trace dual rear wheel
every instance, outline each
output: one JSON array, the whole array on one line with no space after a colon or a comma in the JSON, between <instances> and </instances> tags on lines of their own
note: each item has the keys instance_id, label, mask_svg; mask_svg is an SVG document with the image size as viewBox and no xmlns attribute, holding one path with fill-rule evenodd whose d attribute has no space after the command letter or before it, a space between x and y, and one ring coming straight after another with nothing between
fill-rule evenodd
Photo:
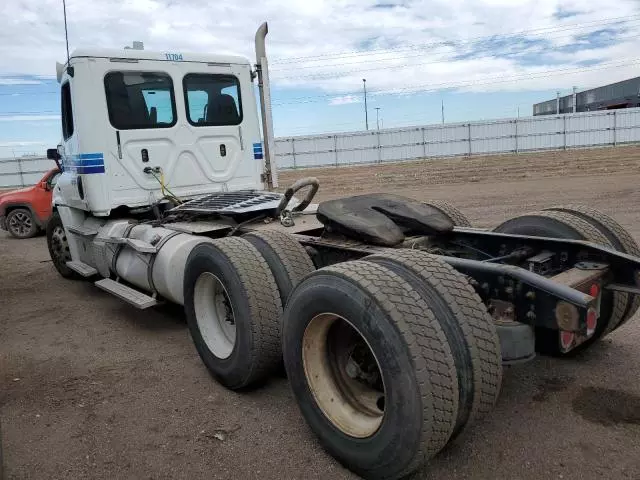
<instances>
[{"instance_id":1,"label":"dual rear wheel","mask_svg":"<svg viewBox=\"0 0 640 480\"><path fill-rule=\"evenodd\" d=\"M579 240L584 240L633 255L640 255L640 249L629 233L611 217L592 208L579 205L554 206L542 211L525 214L506 221L494 229L495 232ZM626 293L603 291L599 317L595 333L583 343L565 353L559 331L542 328L536 328L536 349L541 353L557 356L573 355L588 348L601 338L621 326L634 316L640 304L640 298Z\"/></svg>"},{"instance_id":2,"label":"dual rear wheel","mask_svg":"<svg viewBox=\"0 0 640 480\"><path fill-rule=\"evenodd\" d=\"M419 251L394 251L320 269L303 280L290 296L284 313L283 340L284 360L291 386L304 417L326 450L349 468L366 478L400 478L416 470L464 430L492 409L500 389L502 368L499 342L491 319L477 296L464 277L435 257Z\"/></svg>"},{"instance_id":3,"label":"dual rear wheel","mask_svg":"<svg viewBox=\"0 0 640 480\"><path fill-rule=\"evenodd\" d=\"M501 385L501 356L496 332L484 306L464 277L435 257L418 251L392 252L343 263L315 271L308 253L293 237L276 232L252 233L240 238L226 238L197 246L190 254L185 271L185 309L191 334L201 359L216 378L229 388L240 389L258 384L275 372L282 360L302 414L325 448L347 467L368 478L398 478L412 472L493 407Z\"/></svg>"}]
</instances>

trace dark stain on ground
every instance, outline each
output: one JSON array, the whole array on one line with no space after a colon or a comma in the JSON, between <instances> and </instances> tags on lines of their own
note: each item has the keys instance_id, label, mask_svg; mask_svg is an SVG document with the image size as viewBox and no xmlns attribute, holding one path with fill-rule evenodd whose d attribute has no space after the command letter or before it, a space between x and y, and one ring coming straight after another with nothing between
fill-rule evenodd
<instances>
[{"instance_id":1,"label":"dark stain on ground","mask_svg":"<svg viewBox=\"0 0 640 480\"><path fill-rule=\"evenodd\" d=\"M548 400L550 394L560 392L566 390L575 379L572 377L559 377L554 377L543 379L537 387L538 389L537 393L532 396L532 399L537 402L543 402Z\"/></svg>"},{"instance_id":2,"label":"dark stain on ground","mask_svg":"<svg viewBox=\"0 0 640 480\"><path fill-rule=\"evenodd\" d=\"M574 412L591 422L609 426L619 424L627 424L640 425L640 396L621 391L597 387L586 387L574 398L572 406Z\"/></svg>"}]
</instances>

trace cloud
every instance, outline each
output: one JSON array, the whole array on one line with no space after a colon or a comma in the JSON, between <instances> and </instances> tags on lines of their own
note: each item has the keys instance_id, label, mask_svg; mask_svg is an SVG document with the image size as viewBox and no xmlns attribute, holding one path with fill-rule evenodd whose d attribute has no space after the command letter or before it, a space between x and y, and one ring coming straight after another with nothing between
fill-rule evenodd
<instances>
[{"instance_id":1,"label":"cloud","mask_svg":"<svg viewBox=\"0 0 640 480\"><path fill-rule=\"evenodd\" d=\"M0 76L0 85L38 85L43 83L43 82L29 78L16 78L4 77Z\"/></svg>"},{"instance_id":2,"label":"cloud","mask_svg":"<svg viewBox=\"0 0 640 480\"><path fill-rule=\"evenodd\" d=\"M18 122L35 121L39 122L46 121L60 121L60 115L8 115L6 116L0 116L0 122Z\"/></svg>"},{"instance_id":3,"label":"cloud","mask_svg":"<svg viewBox=\"0 0 640 480\"><path fill-rule=\"evenodd\" d=\"M343 95L345 96L334 97L329 100L329 105L334 106L350 104L361 103L362 99L354 95Z\"/></svg>"},{"instance_id":4,"label":"cloud","mask_svg":"<svg viewBox=\"0 0 640 480\"><path fill-rule=\"evenodd\" d=\"M45 142L35 141L15 141L13 142L0 142L0 148L24 147L31 146L39 146L47 144Z\"/></svg>"},{"instance_id":5,"label":"cloud","mask_svg":"<svg viewBox=\"0 0 640 480\"><path fill-rule=\"evenodd\" d=\"M490 91L570 88L574 84L584 87L608 83L637 75L637 67L631 63L606 69L583 70L585 66L638 57L638 39L640 35L640 13L636 0L616 0L615 6L596 0L380 0L377 5L369 0L329 0L314 2L303 0L249 0L242 2L227 0L115 0L108 2L97 0L67 0L70 48L90 47L121 48L135 40L143 41L147 50L224 53L236 52L253 59L254 31L265 18L269 20L268 48L273 85L281 89L320 90L328 96L318 101L334 103L331 99L355 95L364 77L372 91L436 89L466 83L459 90ZM57 0L14 0L3 7L4 26L0 31L0 81L32 75L27 80L33 82L55 74L55 62L66 58L61 2ZM287 97L274 97L274 105L292 95L286 92ZM573 74L553 72L562 69L573 69Z\"/></svg>"}]
</instances>

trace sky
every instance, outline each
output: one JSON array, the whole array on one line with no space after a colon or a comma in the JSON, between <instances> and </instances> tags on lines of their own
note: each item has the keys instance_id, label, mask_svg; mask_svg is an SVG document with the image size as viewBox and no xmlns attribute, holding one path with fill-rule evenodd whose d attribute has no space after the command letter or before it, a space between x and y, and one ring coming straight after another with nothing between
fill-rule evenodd
<instances>
[{"instance_id":1,"label":"sky","mask_svg":"<svg viewBox=\"0 0 640 480\"><path fill-rule=\"evenodd\" d=\"M146 50L240 54L252 59L255 30L265 19L269 24L268 44L275 136L305 135L365 129L363 82L366 78L369 129L441 123L444 109L445 123L532 115L532 104L556 97L556 90L568 95L573 86L583 89L640 76L640 3L635 0L530 0L243 0L67 0L69 50L85 47L123 48L135 40L144 42ZM0 25L0 158L42 152L58 143L60 135L59 94L55 76L55 62L66 58L62 0L4 0Z\"/></svg>"}]
</instances>

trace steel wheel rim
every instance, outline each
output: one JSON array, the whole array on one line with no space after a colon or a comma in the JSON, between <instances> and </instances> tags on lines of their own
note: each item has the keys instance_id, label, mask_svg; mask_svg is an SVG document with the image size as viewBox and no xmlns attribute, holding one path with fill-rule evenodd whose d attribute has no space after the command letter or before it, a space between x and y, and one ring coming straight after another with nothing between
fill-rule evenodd
<instances>
[{"instance_id":1,"label":"steel wheel rim","mask_svg":"<svg viewBox=\"0 0 640 480\"><path fill-rule=\"evenodd\" d=\"M309 388L320 409L336 428L346 435L357 438L366 438L375 434L383 423L386 393L379 362L370 346L355 326L342 317L331 313L323 313L314 317L307 326L303 335L303 346L302 353L303 367Z\"/></svg>"},{"instance_id":2,"label":"steel wheel rim","mask_svg":"<svg viewBox=\"0 0 640 480\"><path fill-rule=\"evenodd\" d=\"M65 231L63 227L58 225L53 228L51 239L51 249L54 259L58 264L65 265L67 261L71 261L71 257Z\"/></svg>"},{"instance_id":3,"label":"steel wheel rim","mask_svg":"<svg viewBox=\"0 0 640 480\"><path fill-rule=\"evenodd\" d=\"M215 357L222 359L228 358L234 350L236 339L236 331L235 316L229 298L228 292L218 277L208 271L200 275L196 281L194 291L194 305L195 315L199 331L207 347Z\"/></svg>"},{"instance_id":4,"label":"steel wheel rim","mask_svg":"<svg viewBox=\"0 0 640 480\"><path fill-rule=\"evenodd\" d=\"M30 233L33 224L30 215L22 212L15 212L9 220L9 227L12 232L19 236L23 236Z\"/></svg>"}]
</instances>

